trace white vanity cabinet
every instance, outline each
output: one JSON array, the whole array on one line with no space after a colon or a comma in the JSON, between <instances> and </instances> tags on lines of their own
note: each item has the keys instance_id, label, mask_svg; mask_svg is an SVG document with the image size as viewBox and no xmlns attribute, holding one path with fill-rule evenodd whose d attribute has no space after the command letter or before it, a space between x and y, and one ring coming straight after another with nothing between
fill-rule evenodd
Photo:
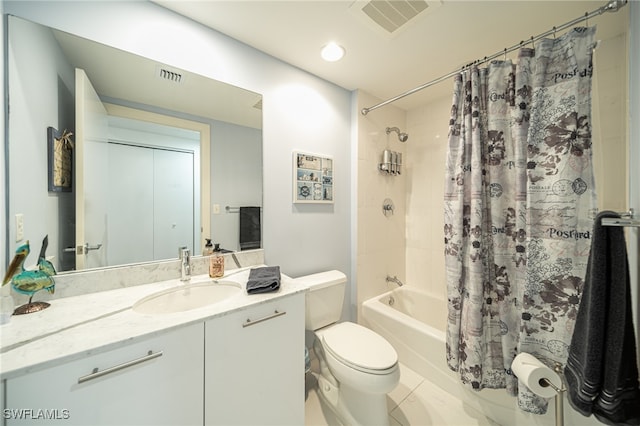
<instances>
[{"instance_id":1,"label":"white vanity cabinet","mask_svg":"<svg viewBox=\"0 0 640 426\"><path fill-rule=\"evenodd\" d=\"M204 323L199 323L163 333L127 346L21 376L6 380L6 405L3 415L7 425L33 424L89 425L202 425L203 411Z\"/></svg>"},{"instance_id":2,"label":"white vanity cabinet","mask_svg":"<svg viewBox=\"0 0 640 426\"><path fill-rule=\"evenodd\" d=\"M304 293L298 293L256 305L205 322L205 425L304 425Z\"/></svg>"}]
</instances>

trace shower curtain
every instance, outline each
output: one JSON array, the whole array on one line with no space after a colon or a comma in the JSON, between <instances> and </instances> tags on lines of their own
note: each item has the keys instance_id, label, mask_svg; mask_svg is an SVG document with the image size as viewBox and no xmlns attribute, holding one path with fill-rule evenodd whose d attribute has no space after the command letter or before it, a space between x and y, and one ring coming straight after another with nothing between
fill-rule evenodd
<instances>
[{"instance_id":1,"label":"shower curtain","mask_svg":"<svg viewBox=\"0 0 640 426\"><path fill-rule=\"evenodd\" d=\"M516 66L510 60L494 61L486 68L473 67L462 72L456 77L449 127L449 144L445 190L445 249L448 307L446 356L449 367L457 372L463 384L475 390L486 388L506 388L510 394L517 395L519 408L542 415L547 410L547 401L531 393L511 372L511 361L520 351L532 354L549 366L565 363L581 295L596 208L591 155L591 99L592 55L595 27L574 29L558 38L541 40L532 48L521 48Z\"/></svg>"}]
</instances>

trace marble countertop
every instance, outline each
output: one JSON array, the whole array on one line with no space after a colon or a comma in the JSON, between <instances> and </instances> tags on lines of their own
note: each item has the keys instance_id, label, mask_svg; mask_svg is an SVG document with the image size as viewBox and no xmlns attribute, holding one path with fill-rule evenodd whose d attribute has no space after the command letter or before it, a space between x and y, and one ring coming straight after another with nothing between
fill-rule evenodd
<instances>
[{"instance_id":1,"label":"marble countertop","mask_svg":"<svg viewBox=\"0 0 640 426\"><path fill-rule=\"evenodd\" d=\"M281 286L277 292L249 295L244 291L218 303L187 311L168 314L141 314L131 309L138 300L157 292L185 285L177 279L51 300L51 306L43 311L25 315L13 316L10 323L0 326L0 378L6 379L37 371L87 356L127 345L138 339L150 337L176 328L228 314L243 308L307 290L304 285L282 274ZM221 280L237 282L244 289L251 269L259 264L248 268L229 270ZM210 280L207 274L192 277L188 285Z\"/></svg>"}]
</instances>

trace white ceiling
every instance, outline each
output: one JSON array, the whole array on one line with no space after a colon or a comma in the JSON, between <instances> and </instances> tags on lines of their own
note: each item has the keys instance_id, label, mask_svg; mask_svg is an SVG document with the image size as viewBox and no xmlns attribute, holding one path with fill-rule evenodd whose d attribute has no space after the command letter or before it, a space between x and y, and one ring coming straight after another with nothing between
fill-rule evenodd
<instances>
[{"instance_id":1,"label":"white ceiling","mask_svg":"<svg viewBox=\"0 0 640 426\"><path fill-rule=\"evenodd\" d=\"M192 73L171 67L146 58L70 34L52 29L53 34L70 64L85 71L94 87L104 101L108 101L112 98L184 113L199 117L205 117L258 129L262 128L262 116L261 105L262 95ZM177 73L181 76L180 83L158 77L161 69Z\"/></svg>"},{"instance_id":2,"label":"white ceiling","mask_svg":"<svg viewBox=\"0 0 640 426\"><path fill-rule=\"evenodd\" d=\"M315 0L276 1L270 0L153 0L158 4L221 32L264 52L349 90L361 89L383 100L399 94L449 73L474 60L488 56L574 19L605 5L606 1L493 1L427 0L431 6L391 36L385 34L365 17L354 14L350 8L353 4L365 0ZM606 39L627 31L628 21L628 6L616 13L607 13L588 21L589 25L598 25L597 38ZM394 103L399 107L409 109L424 104L428 98L448 96L452 83L445 81ZM335 41L346 48L346 56L338 63L325 63L319 56L320 49L330 41Z\"/></svg>"}]
</instances>

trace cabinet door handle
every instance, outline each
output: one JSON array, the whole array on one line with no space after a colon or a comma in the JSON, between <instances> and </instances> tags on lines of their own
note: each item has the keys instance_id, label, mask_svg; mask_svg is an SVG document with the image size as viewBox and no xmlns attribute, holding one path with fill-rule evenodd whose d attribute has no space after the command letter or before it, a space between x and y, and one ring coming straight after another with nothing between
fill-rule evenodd
<instances>
[{"instance_id":1,"label":"cabinet door handle","mask_svg":"<svg viewBox=\"0 0 640 426\"><path fill-rule=\"evenodd\" d=\"M97 367L93 369L92 373L78 378L78 384L79 384L95 379L120 370L157 358L163 355L163 352L161 351L154 353L150 350L147 355L103 370L99 371Z\"/></svg>"},{"instance_id":2,"label":"cabinet door handle","mask_svg":"<svg viewBox=\"0 0 640 426\"><path fill-rule=\"evenodd\" d=\"M258 324L259 323L278 317L286 314L286 311L278 312L280 311L274 310L276 311L272 314L256 320L247 319L245 323L242 324L243 328Z\"/></svg>"}]
</instances>

